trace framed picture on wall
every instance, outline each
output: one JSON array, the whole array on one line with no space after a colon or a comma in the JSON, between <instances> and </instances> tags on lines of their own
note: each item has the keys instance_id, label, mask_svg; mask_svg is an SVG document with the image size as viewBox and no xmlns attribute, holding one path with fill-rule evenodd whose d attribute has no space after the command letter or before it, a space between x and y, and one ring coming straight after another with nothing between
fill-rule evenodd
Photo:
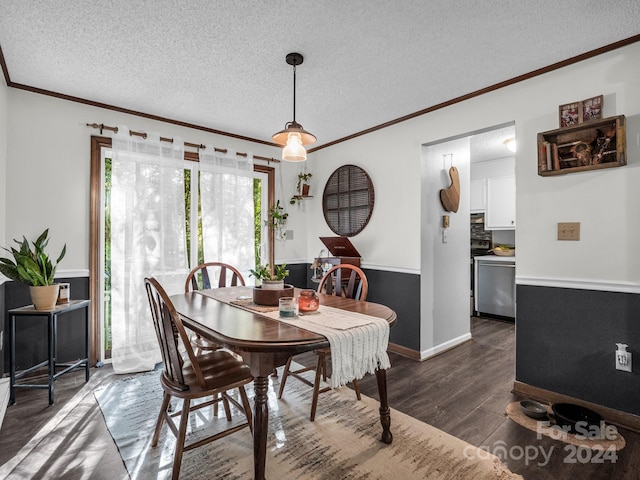
<instances>
[{"instance_id":1,"label":"framed picture on wall","mask_svg":"<svg viewBox=\"0 0 640 480\"><path fill-rule=\"evenodd\" d=\"M573 125L577 125L580 121L580 112L581 102L575 102L559 106L559 121L560 127L565 127Z\"/></svg>"},{"instance_id":2,"label":"framed picture on wall","mask_svg":"<svg viewBox=\"0 0 640 480\"><path fill-rule=\"evenodd\" d=\"M596 120L600 120L602 117L603 99L603 95L601 95L581 101L581 114L580 123L592 121Z\"/></svg>"}]
</instances>

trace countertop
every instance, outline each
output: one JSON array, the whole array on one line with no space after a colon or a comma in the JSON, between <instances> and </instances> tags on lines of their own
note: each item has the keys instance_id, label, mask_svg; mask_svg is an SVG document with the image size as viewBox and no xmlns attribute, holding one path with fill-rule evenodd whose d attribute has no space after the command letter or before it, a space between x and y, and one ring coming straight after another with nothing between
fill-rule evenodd
<instances>
[{"instance_id":1,"label":"countertop","mask_svg":"<svg viewBox=\"0 0 640 480\"><path fill-rule=\"evenodd\" d=\"M515 263L516 258L514 254L514 256L507 256L487 255L483 255L481 256L477 256L473 257L475 262L476 261L480 260L485 261L490 261L508 263Z\"/></svg>"}]
</instances>

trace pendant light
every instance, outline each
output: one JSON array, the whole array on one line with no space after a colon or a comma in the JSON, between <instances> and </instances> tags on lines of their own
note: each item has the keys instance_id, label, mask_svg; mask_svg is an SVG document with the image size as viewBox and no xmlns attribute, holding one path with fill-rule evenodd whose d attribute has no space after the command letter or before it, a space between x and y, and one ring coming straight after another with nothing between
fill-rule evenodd
<instances>
[{"instance_id":1,"label":"pendant light","mask_svg":"<svg viewBox=\"0 0 640 480\"><path fill-rule=\"evenodd\" d=\"M285 129L278 132L272 136L273 141L278 144L284 146L282 153L282 159L285 161L296 162L305 161L307 157L307 153L304 146L314 143L317 139L314 135L306 131L301 125L297 123L295 118L296 104L296 66L303 63L303 56L298 53L289 53L286 57L286 63L293 66L293 121L289 122L285 124Z\"/></svg>"}]
</instances>

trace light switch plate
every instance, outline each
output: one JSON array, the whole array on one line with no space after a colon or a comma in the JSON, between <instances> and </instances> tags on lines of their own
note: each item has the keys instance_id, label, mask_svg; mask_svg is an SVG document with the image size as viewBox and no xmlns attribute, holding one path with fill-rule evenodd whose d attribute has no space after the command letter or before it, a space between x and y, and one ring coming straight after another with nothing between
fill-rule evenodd
<instances>
[{"instance_id":1,"label":"light switch plate","mask_svg":"<svg viewBox=\"0 0 640 480\"><path fill-rule=\"evenodd\" d=\"M580 241L580 222L559 222L557 225L557 240L563 240Z\"/></svg>"}]
</instances>

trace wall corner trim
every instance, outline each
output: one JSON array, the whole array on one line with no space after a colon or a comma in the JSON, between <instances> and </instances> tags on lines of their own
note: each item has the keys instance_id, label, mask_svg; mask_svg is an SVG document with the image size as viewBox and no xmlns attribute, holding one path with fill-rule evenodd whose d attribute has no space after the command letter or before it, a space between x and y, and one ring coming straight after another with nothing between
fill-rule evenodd
<instances>
[{"instance_id":1,"label":"wall corner trim","mask_svg":"<svg viewBox=\"0 0 640 480\"><path fill-rule=\"evenodd\" d=\"M472 340L472 336L470 332L460 336L449 340L426 350L420 351L420 360L423 361L427 359L442 353L455 347L467 341Z\"/></svg>"}]
</instances>

